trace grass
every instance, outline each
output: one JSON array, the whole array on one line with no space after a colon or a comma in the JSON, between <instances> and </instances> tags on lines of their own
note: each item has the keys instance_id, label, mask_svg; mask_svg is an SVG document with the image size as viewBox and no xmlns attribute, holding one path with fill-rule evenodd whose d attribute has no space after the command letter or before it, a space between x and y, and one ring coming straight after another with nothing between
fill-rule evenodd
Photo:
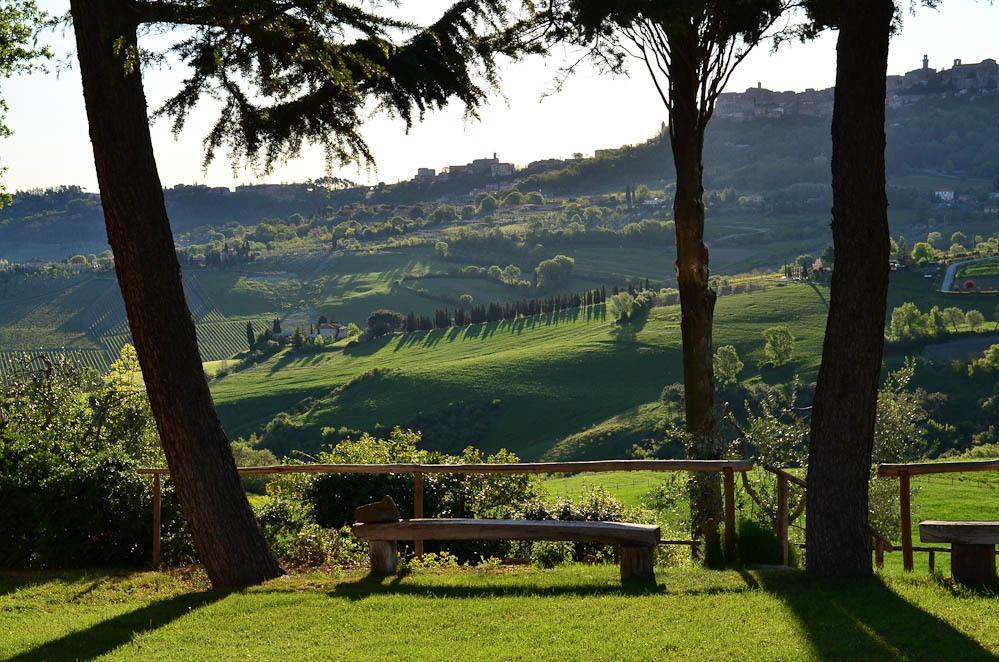
<instances>
[{"instance_id":1,"label":"grass","mask_svg":"<svg viewBox=\"0 0 999 662\"><path fill-rule=\"evenodd\" d=\"M313 450L321 444L324 427L372 430L436 416L451 403L496 403L480 423L476 438L455 440L454 452L469 442L489 451L505 447L526 458L583 459L627 457L633 445L654 433L662 413L656 402L664 385L681 381L679 309L675 306L654 309L647 317L621 327L610 322L599 307L527 319L394 336L353 346L297 355L286 352L252 368L215 382L212 389L223 422L231 437L249 435L282 411L295 410L302 450ZM817 375L829 288L812 284L786 284L755 292L720 297L716 313L715 345L734 344L745 364L741 379L781 383L799 374L805 384ZM942 420L961 420L989 387L946 365L920 366L914 385L949 394ZM778 369L762 368L762 331L776 324L788 325L797 340L793 362ZM908 299L917 288L930 297L928 284L917 274L895 274L892 297ZM888 347L886 369L896 369L911 349ZM333 390L376 368L387 371L382 377Z\"/></svg>"},{"instance_id":2,"label":"grass","mask_svg":"<svg viewBox=\"0 0 999 662\"><path fill-rule=\"evenodd\" d=\"M313 573L274 580L256 588L230 593L207 590L201 580L167 573L0 575L0 658L19 660L53 660L103 657L183 660L212 658L311 659L318 657L346 659L649 659L693 657L699 659L993 659L999 652L999 602L994 595L956 590L931 578L888 575L862 581L828 583L812 580L795 571L763 570L710 571L693 568L657 569L658 586L621 588L615 566L567 566L553 570L513 569L422 571L378 581L357 572Z\"/></svg>"},{"instance_id":3,"label":"grass","mask_svg":"<svg viewBox=\"0 0 999 662\"><path fill-rule=\"evenodd\" d=\"M421 413L429 416L454 401L499 402L483 438L464 440L490 451L504 446L527 458L541 457L558 441L658 398L664 385L681 381L679 309L675 306L654 309L647 318L623 327L612 324L598 307L558 315L389 337L347 348L295 356L285 352L266 362L213 383L213 395L229 435L244 435L308 397L318 398L301 416L303 447L316 447L323 426L344 426L361 429L405 424ZM823 288L796 285L721 298L718 305L716 343L736 345L748 367L762 359L762 330L778 321L793 324L798 343L795 361L779 370L767 370L761 378L783 381L796 372L811 377L817 368L825 313ZM388 374L331 396L331 389L375 368L390 370ZM605 447L604 457L626 456L633 442L623 441L620 446Z\"/></svg>"},{"instance_id":4,"label":"grass","mask_svg":"<svg viewBox=\"0 0 999 662\"><path fill-rule=\"evenodd\" d=\"M600 473L578 474L569 476L548 478L542 482L543 489L550 496L571 499L576 499L595 489L605 490L627 505L633 507L641 505L641 499L662 482L666 473L650 471L629 471Z\"/></svg>"},{"instance_id":5,"label":"grass","mask_svg":"<svg viewBox=\"0 0 999 662\"><path fill-rule=\"evenodd\" d=\"M995 503L999 503L999 472L989 472L919 475L911 477L912 501L912 538L914 545L947 546L920 542L918 526L920 521L935 519L940 520L993 520L997 517ZM644 472L612 472L547 478L540 484L550 496L577 499L596 487L605 490L629 506L639 506L643 497L665 480L668 474ZM900 548L885 556L886 569L899 572L903 566ZM688 520L684 502L666 524L681 530ZM926 574L928 570L928 552L914 552L914 568L917 574ZM737 513L741 514L748 505L748 498L737 479L736 484ZM949 554L937 555L937 568L946 571L949 566ZM881 479L892 485L894 490L898 490L898 480L894 478Z\"/></svg>"}]
</instances>

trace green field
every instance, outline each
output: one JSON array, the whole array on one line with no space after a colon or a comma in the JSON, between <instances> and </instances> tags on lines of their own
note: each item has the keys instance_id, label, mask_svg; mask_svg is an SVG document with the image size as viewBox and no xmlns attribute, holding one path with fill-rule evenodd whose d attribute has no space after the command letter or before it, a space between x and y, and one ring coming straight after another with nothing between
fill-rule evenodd
<instances>
[{"instance_id":1,"label":"green field","mask_svg":"<svg viewBox=\"0 0 999 662\"><path fill-rule=\"evenodd\" d=\"M664 385L681 381L678 306L653 309L647 318L622 327L607 320L601 307L564 312L558 315L393 336L360 344L299 354L284 352L263 363L213 383L213 394L230 436L247 436L281 412L294 409L301 449L316 449L324 427L370 430L411 423L415 418L435 417L451 403L494 404L477 422L480 434L456 441L450 452L470 443L491 451L504 446L529 459L591 459L628 456L632 445L649 436L660 416L654 404ZM741 378L782 384L798 373L807 384L817 373L828 295L825 285L779 284L763 290L719 298L714 339L716 345L734 344L746 366ZM915 385L949 394L943 410L955 416L987 392L988 387L947 366L926 365L919 368ZM775 324L787 324L797 339L794 360L780 369L760 369L763 330ZM892 299L905 301L916 288L928 286L917 273L894 277ZM886 368L897 368L909 350L888 350ZM385 372L379 377L336 389L375 369Z\"/></svg>"},{"instance_id":2,"label":"green field","mask_svg":"<svg viewBox=\"0 0 999 662\"><path fill-rule=\"evenodd\" d=\"M621 327L609 322L600 307L507 322L393 336L337 350L329 350L297 356L285 352L264 363L215 382L212 393L230 436L244 435L308 397L317 398L302 416L302 448L316 447L323 426L365 429L406 423L419 414L432 414L451 402L499 402L484 437L466 440L490 451L504 446L528 458L542 457L559 439L584 431L628 409L656 400L664 385L680 381L679 309L674 306L654 309L646 319ZM796 357L789 366L764 372L763 378L784 381L795 373L813 377L817 366L825 313L823 288L795 285L721 298L718 305L716 344L735 344L749 367L761 360L762 331L777 321L794 325L798 346ZM331 389L373 369L388 369L388 374L330 395ZM620 456L631 448L604 448L605 457Z\"/></svg>"},{"instance_id":3,"label":"green field","mask_svg":"<svg viewBox=\"0 0 999 662\"><path fill-rule=\"evenodd\" d=\"M207 590L201 578L171 573L92 574L88 573L0 575L0 658L49 660L97 658L194 660L244 657L258 659L678 659L739 659L992 660L999 654L999 601L992 595L955 590L929 577L904 577L891 573L865 581L822 583L794 571L760 569L711 571L687 567L658 569L656 587L621 587L615 565L573 566L550 570L520 569L418 571L382 580L366 578L362 572L313 573L274 580L258 587L231 593Z\"/></svg>"}]
</instances>

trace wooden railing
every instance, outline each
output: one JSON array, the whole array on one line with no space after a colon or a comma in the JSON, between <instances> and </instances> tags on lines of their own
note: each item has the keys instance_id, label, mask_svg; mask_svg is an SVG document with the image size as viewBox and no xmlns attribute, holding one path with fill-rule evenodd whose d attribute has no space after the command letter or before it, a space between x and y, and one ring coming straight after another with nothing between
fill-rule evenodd
<instances>
[{"instance_id":1,"label":"wooden railing","mask_svg":"<svg viewBox=\"0 0 999 662\"><path fill-rule=\"evenodd\" d=\"M777 476L777 500L775 524L775 532L778 540L783 565L789 565L789 542L790 512L788 495L790 483L807 490L807 484L806 480L794 475L783 469L763 464L761 468ZM884 553L894 551L893 545L876 529L868 524L868 530L873 543L875 563L878 568L883 567ZM804 549L804 545L800 544L800 548Z\"/></svg>"},{"instance_id":2,"label":"wooden railing","mask_svg":"<svg viewBox=\"0 0 999 662\"><path fill-rule=\"evenodd\" d=\"M984 460L982 461L933 462L901 464L879 464L877 474L881 477L895 477L899 479L901 527L901 544L903 556L903 566L906 571L913 571L913 552L918 551L930 553L929 560L931 571L935 565L935 552L950 552L946 547L914 547L912 540L911 497L910 477L917 475L993 471L999 471L999 460Z\"/></svg>"},{"instance_id":3,"label":"wooden railing","mask_svg":"<svg viewBox=\"0 0 999 662\"><path fill-rule=\"evenodd\" d=\"M806 481L782 469L763 464L765 470L776 475L778 483L777 488L777 501L775 529L781 552L782 562L785 566L789 565L789 541L790 515L788 498L789 486L792 483L805 489Z\"/></svg>"},{"instance_id":4,"label":"wooden railing","mask_svg":"<svg viewBox=\"0 0 999 662\"><path fill-rule=\"evenodd\" d=\"M514 463L500 464L304 464L274 465L236 468L240 475L302 474L412 474L414 478L414 518L424 517L424 474L562 474L641 471L673 472L677 471L721 473L723 478L725 540L729 557L734 553L735 537L735 517L734 474L752 470L753 460L607 460L599 461ZM162 493L162 477L170 474L167 468L142 468L138 473L153 476L153 498L152 563L154 568L160 566L161 550L160 537ZM696 545L696 540L662 540L659 544ZM423 554L423 541L415 541L414 547L417 554Z\"/></svg>"}]
</instances>

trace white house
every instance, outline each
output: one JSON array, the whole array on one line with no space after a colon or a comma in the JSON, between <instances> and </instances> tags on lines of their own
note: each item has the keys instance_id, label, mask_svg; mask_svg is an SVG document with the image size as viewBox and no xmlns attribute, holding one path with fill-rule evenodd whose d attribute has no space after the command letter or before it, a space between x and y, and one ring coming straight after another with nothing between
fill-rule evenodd
<instances>
[{"instance_id":1,"label":"white house","mask_svg":"<svg viewBox=\"0 0 999 662\"><path fill-rule=\"evenodd\" d=\"M332 338L334 341L346 338L348 334L348 327L337 323L320 323L318 326L318 332L320 337L327 338Z\"/></svg>"}]
</instances>

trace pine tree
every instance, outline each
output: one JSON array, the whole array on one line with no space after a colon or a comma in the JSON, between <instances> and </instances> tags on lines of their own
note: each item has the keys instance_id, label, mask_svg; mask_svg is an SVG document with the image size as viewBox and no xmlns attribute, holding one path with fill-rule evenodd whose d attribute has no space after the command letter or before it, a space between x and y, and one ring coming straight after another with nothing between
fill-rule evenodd
<instances>
[{"instance_id":1,"label":"pine tree","mask_svg":"<svg viewBox=\"0 0 999 662\"><path fill-rule=\"evenodd\" d=\"M505 26L508 8L501 0L459 0L432 24L423 29L378 13L382 4L370 8L343 1L288 0L278 3L267 0L70 0L70 8L104 217L131 331L174 487L208 577L216 588L251 585L282 573L261 532L237 474L228 440L215 411L202 367L195 329L189 312L149 130L149 117L157 113L172 117L178 131L203 96L215 99L220 113L206 140L206 165L222 149L238 161L268 169L310 144L320 145L330 167L373 160L360 130L371 103L391 109L407 123L455 98L474 112L495 79L497 51L514 55L524 44L492 37ZM177 27L168 56L193 70L158 111L150 113L142 84L147 52L139 50L137 34L153 27L160 33Z\"/></svg>"}]
</instances>

